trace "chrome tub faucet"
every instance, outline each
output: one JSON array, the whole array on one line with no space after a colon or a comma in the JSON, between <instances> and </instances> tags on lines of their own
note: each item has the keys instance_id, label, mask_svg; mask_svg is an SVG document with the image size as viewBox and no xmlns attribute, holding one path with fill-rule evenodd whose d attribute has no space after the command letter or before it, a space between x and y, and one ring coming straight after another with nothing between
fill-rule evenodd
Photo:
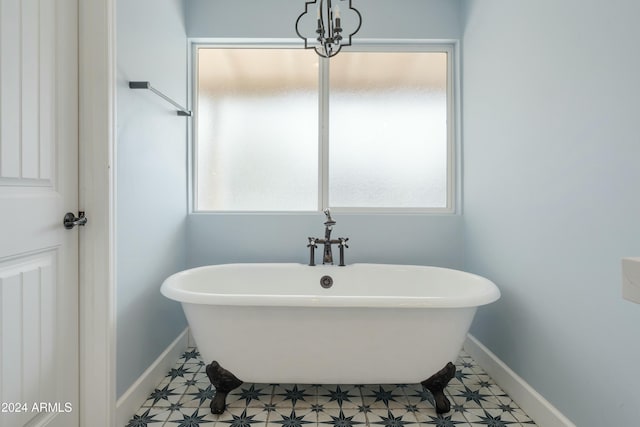
<instances>
[{"instance_id":1,"label":"chrome tub faucet","mask_svg":"<svg viewBox=\"0 0 640 427\"><path fill-rule=\"evenodd\" d=\"M327 220L324 222L325 228L325 235L324 239L321 239L313 237L308 237L309 244L306 246L310 248L310 259L309 266L315 266L315 249L317 248L317 244L321 244L324 246L323 251L323 264L333 264L332 244L338 244L340 252L339 261L339 266L345 266L344 259L344 249L349 247L346 243L350 238L339 237L338 239L331 239L331 234L333 227L336 223L331 216L330 211L327 207L324 211Z\"/></svg>"}]
</instances>

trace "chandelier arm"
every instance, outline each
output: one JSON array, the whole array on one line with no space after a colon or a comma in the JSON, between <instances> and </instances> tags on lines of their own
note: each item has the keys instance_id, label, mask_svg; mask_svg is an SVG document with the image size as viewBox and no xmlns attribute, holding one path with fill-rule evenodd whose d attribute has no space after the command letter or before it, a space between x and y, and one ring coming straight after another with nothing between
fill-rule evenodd
<instances>
[{"instance_id":1,"label":"chandelier arm","mask_svg":"<svg viewBox=\"0 0 640 427\"><path fill-rule=\"evenodd\" d=\"M331 56L327 55L324 51L323 52L324 46L315 46L314 49L317 55L323 58L328 58Z\"/></svg>"},{"instance_id":2,"label":"chandelier arm","mask_svg":"<svg viewBox=\"0 0 640 427\"><path fill-rule=\"evenodd\" d=\"M309 13L309 6L312 4L318 4L318 1L320 1L319 18L319 23L322 30L324 33L324 20L320 11L322 6L323 0L311 0L305 2L305 7L304 11L300 14L296 20L295 26L295 30L298 37L304 40L305 45L305 49L313 48L309 46L308 47L307 38L301 34L298 28L301 19L305 14Z\"/></svg>"},{"instance_id":3,"label":"chandelier arm","mask_svg":"<svg viewBox=\"0 0 640 427\"><path fill-rule=\"evenodd\" d=\"M341 50L342 46L340 45L339 44L335 50L332 48L328 48L324 45L320 46L318 46L314 47L314 49L319 56L325 58L330 58L337 55Z\"/></svg>"},{"instance_id":4,"label":"chandelier arm","mask_svg":"<svg viewBox=\"0 0 640 427\"><path fill-rule=\"evenodd\" d=\"M328 26L326 34L327 35L323 34L324 38L330 42L328 43L332 43L334 35L333 14L332 4L331 0L326 0L327 2L327 16ZM320 0L323 1L325 0Z\"/></svg>"},{"instance_id":5,"label":"chandelier arm","mask_svg":"<svg viewBox=\"0 0 640 427\"><path fill-rule=\"evenodd\" d=\"M342 49L342 45L340 43L334 51L332 48L332 50L327 57L330 58L337 55L341 50Z\"/></svg>"}]
</instances>

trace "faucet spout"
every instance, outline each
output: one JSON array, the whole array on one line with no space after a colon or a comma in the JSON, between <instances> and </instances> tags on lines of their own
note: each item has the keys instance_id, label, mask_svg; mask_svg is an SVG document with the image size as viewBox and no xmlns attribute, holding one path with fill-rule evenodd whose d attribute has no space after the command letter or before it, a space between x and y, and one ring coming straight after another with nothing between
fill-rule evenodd
<instances>
[{"instance_id":1,"label":"faucet spout","mask_svg":"<svg viewBox=\"0 0 640 427\"><path fill-rule=\"evenodd\" d=\"M336 221L332 219L330 211L330 209L328 208L323 211L327 219L326 220L324 224L326 227L330 227L336 224Z\"/></svg>"},{"instance_id":2,"label":"faucet spout","mask_svg":"<svg viewBox=\"0 0 640 427\"><path fill-rule=\"evenodd\" d=\"M310 259L309 266L315 266L314 257L314 251L318 244L323 244L323 264L333 264L332 244L338 244L340 249L340 266L344 266L344 248L347 247L346 242L349 238L331 239L332 228L337 223L331 216L330 210L328 208L323 211L326 217L326 221L324 222L325 228L325 234L324 239L321 239L309 237L309 244L306 246L310 248Z\"/></svg>"}]
</instances>

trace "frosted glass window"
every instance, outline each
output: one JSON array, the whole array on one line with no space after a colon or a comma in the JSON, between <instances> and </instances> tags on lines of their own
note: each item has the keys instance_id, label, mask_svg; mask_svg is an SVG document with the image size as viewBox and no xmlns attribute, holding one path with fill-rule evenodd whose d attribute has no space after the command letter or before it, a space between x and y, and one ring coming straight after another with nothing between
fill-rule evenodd
<instances>
[{"instance_id":1,"label":"frosted glass window","mask_svg":"<svg viewBox=\"0 0 640 427\"><path fill-rule=\"evenodd\" d=\"M452 98L452 47L390 47L385 52L369 45L361 51L345 50L329 60L305 49L197 46L196 53L194 160L195 211L318 211L327 207L355 211L383 210L453 212L453 171Z\"/></svg>"},{"instance_id":2,"label":"frosted glass window","mask_svg":"<svg viewBox=\"0 0 640 427\"><path fill-rule=\"evenodd\" d=\"M249 49L199 48L197 52L196 165L196 211L291 211L316 210L318 206L318 57L302 50L286 49Z\"/></svg>"},{"instance_id":3,"label":"frosted glass window","mask_svg":"<svg viewBox=\"0 0 640 427\"><path fill-rule=\"evenodd\" d=\"M329 179L328 197L330 207L393 208L447 208L448 168L447 93L447 52L343 52L331 59L329 99Z\"/></svg>"}]
</instances>

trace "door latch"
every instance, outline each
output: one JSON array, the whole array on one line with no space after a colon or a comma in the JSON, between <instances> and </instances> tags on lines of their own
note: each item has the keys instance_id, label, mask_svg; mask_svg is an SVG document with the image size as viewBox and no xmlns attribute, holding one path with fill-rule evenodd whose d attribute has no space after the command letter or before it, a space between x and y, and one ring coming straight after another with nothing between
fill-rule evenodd
<instances>
[{"instance_id":1,"label":"door latch","mask_svg":"<svg viewBox=\"0 0 640 427\"><path fill-rule=\"evenodd\" d=\"M77 217L71 212L66 213L63 219L63 224L66 229L73 229L76 225L81 226L85 226L88 220L85 216L85 212L80 210Z\"/></svg>"}]
</instances>

